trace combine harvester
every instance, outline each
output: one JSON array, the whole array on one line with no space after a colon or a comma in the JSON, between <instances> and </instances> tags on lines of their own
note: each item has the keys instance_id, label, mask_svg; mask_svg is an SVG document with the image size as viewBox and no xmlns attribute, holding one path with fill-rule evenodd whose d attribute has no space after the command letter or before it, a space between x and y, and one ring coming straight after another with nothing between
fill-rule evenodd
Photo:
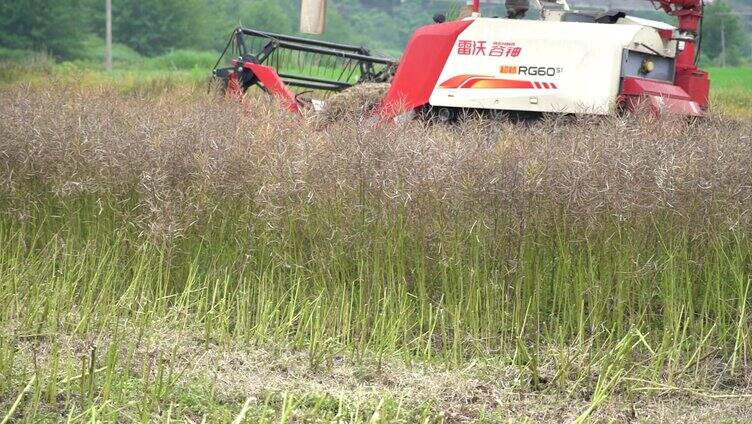
<instances>
[{"instance_id":1,"label":"combine harvester","mask_svg":"<svg viewBox=\"0 0 752 424\"><path fill-rule=\"evenodd\" d=\"M324 104L327 93L338 92L363 83L389 83L388 90L373 112L386 121L420 114L451 122L461 111L478 110L582 114L611 114L618 110L646 106L653 112L703 117L708 105L709 75L697 67L701 37L703 0L654 0L655 5L678 20L678 27L630 16L621 11L589 12L570 10L565 1L538 3L541 20L528 20L481 17L480 0L474 0L468 17L447 23L438 15L437 23L419 28L411 38L400 61L374 55L361 47L240 28L236 29L226 51L232 46L234 53L231 67L214 69L214 75L223 81L228 94L240 96L254 84L276 96L292 111L319 110ZM303 0L301 32L322 33L325 0ZM293 89L311 90L323 99L305 99Z\"/></svg>"}]
</instances>

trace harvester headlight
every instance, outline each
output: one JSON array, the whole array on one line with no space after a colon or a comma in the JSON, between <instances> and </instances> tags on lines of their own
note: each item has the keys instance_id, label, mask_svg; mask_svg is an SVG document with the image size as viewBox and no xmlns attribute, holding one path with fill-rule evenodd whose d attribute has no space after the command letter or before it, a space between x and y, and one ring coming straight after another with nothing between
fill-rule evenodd
<instances>
[{"instance_id":1,"label":"harvester headlight","mask_svg":"<svg viewBox=\"0 0 752 424\"><path fill-rule=\"evenodd\" d=\"M646 74L651 72L655 69L655 65L653 61L649 59L644 59L642 62L641 69L640 69L643 74Z\"/></svg>"}]
</instances>

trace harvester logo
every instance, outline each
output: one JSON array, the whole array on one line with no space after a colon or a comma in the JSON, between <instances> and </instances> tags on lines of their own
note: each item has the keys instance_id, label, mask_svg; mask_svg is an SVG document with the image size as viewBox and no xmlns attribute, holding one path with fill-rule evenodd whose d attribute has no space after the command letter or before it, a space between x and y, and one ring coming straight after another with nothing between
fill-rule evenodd
<instances>
[{"instance_id":1,"label":"harvester logo","mask_svg":"<svg viewBox=\"0 0 752 424\"><path fill-rule=\"evenodd\" d=\"M503 74L514 74L532 76L554 76L563 72L563 68L558 68L542 66L515 66L501 65L499 72Z\"/></svg>"},{"instance_id":2,"label":"harvester logo","mask_svg":"<svg viewBox=\"0 0 752 424\"><path fill-rule=\"evenodd\" d=\"M486 41L468 40L458 40L457 49L456 53L460 55L485 56L490 57L517 57L521 54L522 48L515 45L515 43L494 41L490 42Z\"/></svg>"}]
</instances>

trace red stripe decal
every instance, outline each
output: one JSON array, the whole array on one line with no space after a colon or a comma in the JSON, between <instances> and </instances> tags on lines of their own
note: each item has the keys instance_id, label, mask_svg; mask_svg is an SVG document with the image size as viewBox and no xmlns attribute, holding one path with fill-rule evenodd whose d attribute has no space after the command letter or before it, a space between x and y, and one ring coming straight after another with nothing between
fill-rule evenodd
<instances>
[{"instance_id":1,"label":"red stripe decal","mask_svg":"<svg viewBox=\"0 0 752 424\"><path fill-rule=\"evenodd\" d=\"M558 89L559 88L555 85L557 84L551 83L551 87L554 89Z\"/></svg>"},{"instance_id":2,"label":"red stripe decal","mask_svg":"<svg viewBox=\"0 0 752 424\"><path fill-rule=\"evenodd\" d=\"M472 78L463 84L461 88L486 89L528 89L533 88L533 84L529 81L485 78Z\"/></svg>"},{"instance_id":3,"label":"red stripe decal","mask_svg":"<svg viewBox=\"0 0 752 424\"><path fill-rule=\"evenodd\" d=\"M521 80L499 79L488 76L480 75L463 74L449 78L440 84L438 88L453 89L457 88L488 89L524 89L541 88L541 83Z\"/></svg>"},{"instance_id":4,"label":"red stripe decal","mask_svg":"<svg viewBox=\"0 0 752 424\"><path fill-rule=\"evenodd\" d=\"M549 89L550 87L548 83L544 82L542 84L545 89Z\"/></svg>"},{"instance_id":5,"label":"red stripe decal","mask_svg":"<svg viewBox=\"0 0 752 424\"><path fill-rule=\"evenodd\" d=\"M478 75L462 74L464 75L459 75L452 77L440 84L440 88L458 88L466 81L471 78L490 78L482 75Z\"/></svg>"}]
</instances>

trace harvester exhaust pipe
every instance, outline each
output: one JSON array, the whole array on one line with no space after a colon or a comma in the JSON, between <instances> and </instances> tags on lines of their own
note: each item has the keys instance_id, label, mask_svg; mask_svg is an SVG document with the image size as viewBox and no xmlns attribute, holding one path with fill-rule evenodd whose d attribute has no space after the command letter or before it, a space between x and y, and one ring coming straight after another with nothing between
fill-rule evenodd
<instances>
[{"instance_id":1,"label":"harvester exhaust pipe","mask_svg":"<svg viewBox=\"0 0 752 424\"><path fill-rule=\"evenodd\" d=\"M300 33L313 34L323 34L325 27L326 5L326 0L302 0L301 3L300 28Z\"/></svg>"}]
</instances>

